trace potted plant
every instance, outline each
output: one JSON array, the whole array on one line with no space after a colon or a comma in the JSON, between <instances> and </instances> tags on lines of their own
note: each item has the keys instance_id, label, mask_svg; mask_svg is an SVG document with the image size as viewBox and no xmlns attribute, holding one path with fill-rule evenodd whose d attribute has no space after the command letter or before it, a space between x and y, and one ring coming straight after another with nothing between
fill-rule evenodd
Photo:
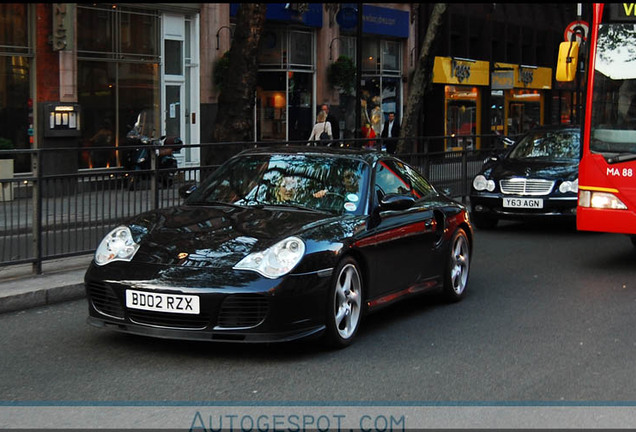
<instances>
[{"instance_id":1,"label":"potted plant","mask_svg":"<svg viewBox=\"0 0 636 432\"><path fill-rule=\"evenodd\" d=\"M356 68L354 62L348 56L340 56L335 62L329 65L327 72L327 79L329 83L334 89L338 90L340 94L349 96L354 94L356 79Z\"/></svg>"},{"instance_id":2,"label":"potted plant","mask_svg":"<svg viewBox=\"0 0 636 432\"><path fill-rule=\"evenodd\" d=\"M224 89L224 83L227 72L229 68L230 60L229 55L229 51L226 51L223 55L216 60L214 64L213 75L213 83L216 89L220 91Z\"/></svg>"}]
</instances>

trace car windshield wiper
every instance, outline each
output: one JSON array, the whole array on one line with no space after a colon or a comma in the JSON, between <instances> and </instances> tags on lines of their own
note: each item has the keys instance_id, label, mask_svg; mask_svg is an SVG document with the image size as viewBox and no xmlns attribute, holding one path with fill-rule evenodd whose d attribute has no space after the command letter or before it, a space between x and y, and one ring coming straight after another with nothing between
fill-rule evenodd
<instances>
[{"instance_id":1,"label":"car windshield wiper","mask_svg":"<svg viewBox=\"0 0 636 432\"><path fill-rule=\"evenodd\" d=\"M272 204L268 204L268 206L275 207L283 207L296 209L306 211L311 211L313 212L318 210L316 208L300 205L301 204L285 203L270 203Z\"/></svg>"},{"instance_id":2,"label":"car windshield wiper","mask_svg":"<svg viewBox=\"0 0 636 432\"><path fill-rule=\"evenodd\" d=\"M195 205L210 206L223 206L237 208L243 208L246 206L226 202L220 201L212 201L198 200L200 201L187 202L187 205L192 205L197 206Z\"/></svg>"}]
</instances>

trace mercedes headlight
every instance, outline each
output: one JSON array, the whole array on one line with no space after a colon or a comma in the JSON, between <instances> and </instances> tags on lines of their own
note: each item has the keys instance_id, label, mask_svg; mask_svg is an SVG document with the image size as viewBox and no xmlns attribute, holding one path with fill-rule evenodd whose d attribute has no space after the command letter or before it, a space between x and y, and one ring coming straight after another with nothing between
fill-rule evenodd
<instances>
[{"instance_id":1,"label":"mercedes headlight","mask_svg":"<svg viewBox=\"0 0 636 432\"><path fill-rule=\"evenodd\" d=\"M270 279L274 279L282 276L288 273L296 266L303 256L305 251L305 244L299 237L289 237L277 243L264 251L251 253L234 266L234 269L254 271Z\"/></svg>"},{"instance_id":2,"label":"mercedes headlight","mask_svg":"<svg viewBox=\"0 0 636 432\"><path fill-rule=\"evenodd\" d=\"M559 187L559 191L562 193L572 192L574 193L578 192L578 179L577 179L573 181L563 181Z\"/></svg>"},{"instance_id":3,"label":"mercedes headlight","mask_svg":"<svg viewBox=\"0 0 636 432\"><path fill-rule=\"evenodd\" d=\"M139 248L139 244L134 241L131 231L127 226L119 226L107 234L101 242L95 252L95 264L102 266L114 261L131 261Z\"/></svg>"},{"instance_id":4,"label":"mercedes headlight","mask_svg":"<svg viewBox=\"0 0 636 432\"><path fill-rule=\"evenodd\" d=\"M475 190L480 191L486 190L490 192L494 191L495 187L495 182L492 180L487 179L485 176L480 174L475 177L473 181L473 186Z\"/></svg>"}]
</instances>

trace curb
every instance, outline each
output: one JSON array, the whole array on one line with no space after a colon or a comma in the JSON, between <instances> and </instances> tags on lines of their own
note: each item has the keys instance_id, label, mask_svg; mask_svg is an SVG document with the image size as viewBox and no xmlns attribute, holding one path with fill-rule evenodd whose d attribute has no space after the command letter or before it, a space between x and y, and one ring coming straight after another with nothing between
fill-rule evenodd
<instances>
[{"instance_id":1,"label":"curb","mask_svg":"<svg viewBox=\"0 0 636 432\"><path fill-rule=\"evenodd\" d=\"M87 255L46 262L42 274L35 275L29 272L33 269L29 265L13 268L7 268L0 270L0 314L76 300L86 297L84 282L84 278L87 267L92 259L92 255Z\"/></svg>"},{"instance_id":2,"label":"curb","mask_svg":"<svg viewBox=\"0 0 636 432\"><path fill-rule=\"evenodd\" d=\"M84 283L76 283L64 286L60 286L21 293L0 297L0 313L12 312L69 301L81 299L85 297Z\"/></svg>"}]
</instances>

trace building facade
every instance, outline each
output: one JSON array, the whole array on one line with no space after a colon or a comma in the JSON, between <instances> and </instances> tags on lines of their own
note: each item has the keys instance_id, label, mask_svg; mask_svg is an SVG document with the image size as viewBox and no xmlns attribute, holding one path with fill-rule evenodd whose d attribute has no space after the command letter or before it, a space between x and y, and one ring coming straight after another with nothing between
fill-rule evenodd
<instances>
[{"instance_id":1,"label":"building facade","mask_svg":"<svg viewBox=\"0 0 636 432\"><path fill-rule=\"evenodd\" d=\"M179 135L187 145L210 142L217 111L219 91L213 80L215 64L230 47L238 3L163 3L0 4L0 147L21 149L69 147L81 150L77 160L55 154L41 166L46 173L115 169L122 166L121 151L133 126L148 136ZM390 111L401 120L416 59L425 34L432 5L420 3L375 3L362 5L363 24L361 42L356 31L358 3L269 3L258 55L258 83L254 98L254 141L302 141L308 139L320 105L326 102L339 120L340 138L354 138L362 125L368 122L378 135ZM426 99L418 134L423 136L476 135L491 133L516 134L533 125L569 120L572 113L573 89L554 86L554 67L564 27L575 18L575 4L449 4L434 56L433 91ZM357 124L355 96L340 93L327 80L328 67L342 55L355 61L361 46L361 124ZM202 160L198 149L186 148L178 157L180 166L198 166ZM33 167L29 153L14 156L14 174L28 174ZM459 142L448 140L443 149L453 148Z\"/></svg>"},{"instance_id":2,"label":"building facade","mask_svg":"<svg viewBox=\"0 0 636 432\"><path fill-rule=\"evenodd\" d=\"M577 19L576 4L560 3L471 3L465 4L449 3L435 49L432 92L425 102L424 113L420 128L420 135L454 137L432 147L419 151L435 151L450 150L458 147L477 148L481 145L479 138L470 135L500 134L505 135L518 135L537 125L572 122L577 116L576 87L556 84L554 77L559 45L563 40L567 24ZM433 5L421 4L417 14L420 25L419 41L423 40Z\"/></svg>"},{"instance_id":3,"label":"building facade","mask_svg":"<svg viewBox=\"0 0 636 432\"><path fill-rule=\"evenodd\" d=\"M340 138L354 138L356 130L354 97L342 95L327 81L327 68L342 55L356 61L357 37L357 4L306 3L302 4L268 3L266 25L261 37L258 59L258 80L255 98L253 138L258 141L300 141L309 139L319 105L326 103L332 107L331 111L339 120ZM408 74L409 66L406 54L416 42L414 6L408 3L363 5L362 58L362 97L366 108L362 114L362 120L371 122L379 135L383 117L391 110L401 114L404 95L408 88L404 78ZM207 27L207 39L215 43L203 53L211 57L203 60L203 64L212 65L229 49L238 4L203 4L203 20L213 24ZM202 82L202 94L206 95L201 109L211 118L215 117L218 89L205 90ZM212 135L212 124L201 133L204 140Z\"/></svg>"}]
</instances>

